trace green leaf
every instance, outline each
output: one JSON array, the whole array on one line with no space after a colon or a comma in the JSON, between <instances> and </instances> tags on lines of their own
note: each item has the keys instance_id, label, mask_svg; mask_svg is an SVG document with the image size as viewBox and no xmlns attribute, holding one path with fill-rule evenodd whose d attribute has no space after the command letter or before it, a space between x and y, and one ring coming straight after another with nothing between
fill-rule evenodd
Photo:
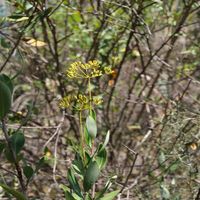
<instances>
[{"instance_id":1,"label":"green leaf","mask_svg":"<svg viewBox=\"0 0 200 200\"><path fill-rule=\"evenodd\" d=\"M71 200L70 198L72 198L72 200L78 200L82 200L84 199L80 197L74 193L71 193L71 190L66 186L62 184L59 186L65 193L66 200Z\"/></svg>"},{"instance_id":2,"label":"green leaf","mask_svg":"<svg viewBox=\"0 0 200 200\"><path fill-rule=\"evenodd\" d=\"M98 151L96 156L95 159L98 164L98 165L100 169L104 168L107 161L107 153L106 149L101 147L102 145L101 143L99 149L101 150L99 151Z\"/></svg>"},{"instance_id":3,"label":"green leaf","mask_svg":"<svg viewBox=\"0 0 200 200\"><path fill-rule=\"evenodd\" d=\"M67 175L68 179L68 180L72 190L80 197L83 197L83 195L82 195L80 187L78 182L75 176L74 175L73 171L70 169L68 171L68 177Z\"/></svg>"},{"instance_id":4,"label":"green leaf","mask_svg":"<svg viewBox=\"0 0 200 200\"><path fill-rule=\"evenodd\" d=\"M178 162L176 162L170 165L172 166L169 167L169 171L172 173L174 173L178 168L179 170L180 163Z\"/></svg>"},{"instance_id":5,"label":"green leaf","mask_svg":"<svg viewBox=\"0 0 200 200\"><path fill-rule=\"evenodd\" d=\"M117 177L116 175L111 177L110 177L105 186L102 190L97 193L96 192L95 199L96 200L100 200L100 198L102 198L107 190L111 187L112 183Z\"/></svg>"},{"instance_id":6,"label":"green leaf","mask_svg":"<svg viewBox=\"0 0 200 200\"><path fill-rule=\"evenodd\" d=\"M85 125L84 129L85 139L86 143L88 146L88 147L92 148L92 139Z\"/></svg>"},{"instance_id":7,"label":"green leaf","mask_svg":"<svg viewBox=\"0 0 200 200\"><path fill-rule=\"evenodd\" d=\"M112 200L119 194L120 190L116 190L116 191L111 192L104 195L105 196L99 199L101 200Z\"/></svg>"},{"instance_id":8,"label":"green leaf","mask_svg":"<svg viewBox=\"0 0 200 200\"><path fill-rule=\"evenodd\" d=\"M92 198L88 193L85 198L85 200L92 200Z\"/></svg>"},{"instance_id":9,"label":"green leaf","mask_svg":"<svg viewBox=\"0 0 200 200\"><path fill-rule=\"evenodd\" d=\"M10 43L8 43L5 39L1 37L0 40L0 45L4 48L9 48L10 47Z\"/></svg>"},{"instance_id":10,"label":"green leaf","mask_svg":"<svg viewBox=\"0 0 200 200\"><path fill-rule=\"evenodd\" d=\"M98 165L96 161L92 161L92 163L91 161L86 171L84 178L83 187L84 185L84 190L87 191L90 189L91 189L91 188L98 178L100 173L100 170Z\"/></svg>"},{"instance_id":11,"label":"green leaf","mask_svg":"<svg viewBox=\"0 0 200 200\"><path fill-rule=\"evenodd\" d=\"M36 174L45 164L45 158L44 157L40 158L41 159L37 162L36 166L35 171Z\"/></svg>"},{"instance_id":12,"label":"green leaf","mask_svg":"<svg viewBox=\"0 0 200 200\"><path fill-rule=\"evenodd\" d=\"M2 153L6 146L6 144L2 142L0 142L0 155Z\"/></svg>"},{"instance_id":13,"label":"green leaf","mask_svg":"<svg viewBox=\"0 0 200 200\"><path fill-rule=\"evenodd\" d=\"M92 109L90 114L95 121L96 119L96 112Z\"/></svg>"},{"instance_id":14,"label":"green leaf","mask_svg":"<svg viewBox=\"0 0 200 200\"><path fill-rule=\"evenodd\" d=\"M18 200L27 200L25 196L21 193L6 185L2 183L0 183L0 185L5 191L13 196Z\"/></svg>"},{"instance_id":15,"label":"green leaf","mask_svg":"<svg viewBox=\"0 0 200 200\"><path fill-rule=\"evenodd\" d=\"M7 146L4 151L5 156L9 162L14 163L15 161L18 162L23 158L23 155L21 154L16 155L16 159L14 159L12 152L11 153L10 148L7 147L9 146Z\"/></svg>"},{"instance_id":16,"label":"green leaf","mask_svg":"<svg viewBox=\"0 0 200 200\"><path fill-rule=\"evenodd\" d=\"M25 138L23 133L19 132L15 132L11 137L10 139L13 150L16 155L20 152L23 147L25 142Z\"/></svg>"},{"instance_id":17,"label":"green leaf","mask_svg":"<svg viewBox=\"0 0 200 200\"><path fill-rule=\"evenodd\" d=\"M86 120L86 127L90 136L94 139L95 137L96 139L97 131L97 127L96 122L93 117L89 115Z\"/></svg>"},{"instance_id":18,"label":"green leaf","mask_svg":"<svg viewBox=\"0 0 200 200\"><path fill-rule=\"evenodd\" d=\"M91 161L93 158L93 156L89 156L91 155L87 152L85 152L85 164L88 165Z\"/></svg>"},{"instance_id":19,"label":"green leaf","mask_svg":"<svg viewBox=\"0 0 200 200\"><path fill-rule=\"evenodd\" d=\"M6 75L4 74L0 74L0 81L1 81L7 85L10 90L11 94L13 93L13 87L14 87L12 82L10 78Z\"/></svg>"},{"instance_id":20,"label":"green leaf","mask_svg":"<svg viewBox=\"0 0 200 200\"><path fill-rule=\"evenodd\" d=\"M71 192L65 191L65 196L66 200L77 200L69 193Z\"/></svg>"},{"instance_id":21,"label":"green leaf","mask_svg":"<svg viewBox=\"0 0 200 200\"><path fill-rule=\"evenodd\" d=\"M77 173L82 176L84 176L85 171L83 163L81 157L77 152L75 158L75 159L72 163L73 168L76 172Z\"/></svg>"},{"instance_id":22,"label":"green leaf","mask_svg":"<svg viewBox=\"0 0 200 200\"><path fill-rule=\"evenodd\" d=\"M112 182L112 178L108 180L105 186L102 190L97 193L96 192L95 199L95 200L99 200L102 196L103 198L104 193L111 187L112 183L111 180Z\"/></svg>"},{"instance_id":23,"label":"green leaf","mask_svg":"<svg viewBox=\"0 0 200 200\"><path fill-rule=\"evenodd\" d=\"M79 11L75 11L72 15L73 19L78 23L82 21L82 19Z\"/></svg>"},{"instance_id":24,"label":"green leaf","mask_svg":"<svg viewBox=\"0 0 200 200\"><path fill-rule=\"evenodd\" d=\"M109 141L110 137L110 131L108 131L106 135L106 137L104 143L102 147L102 149L106 147Z\"/></svg>"},{"instance_id":25,"label":"green leaf","mask_svg":"<svg viewBox=\"0 0 200 200\"><path fill-rule=\"evenodd\" d=\"M28 180L34 175L34 171L32 167L30 166L26 166L23 168L23 172L26 177Z\"/></svg>"},{"instance_id":26,"label":"green leaf","mask_svg":"<svg viewBox=\"0 0 200 200\"><path fill-rule=\"evenodd\" d=\"M8 147L7 146L4 152L6 158L9 162L14 163L15 161L15 160L12 153Z\"/></svg>"},{"instance_id":27,"label":"green leaf","mask_svg":"<svg viewBox=\"0 0 200 200\"><path fill-rule=\"evenodd\" d=\"M11 106L11 102L12 98L11 92L8 86L4 82L0 81L0 120L2 120L6 115L8 113Z\"/></svg>"}]
</instances>

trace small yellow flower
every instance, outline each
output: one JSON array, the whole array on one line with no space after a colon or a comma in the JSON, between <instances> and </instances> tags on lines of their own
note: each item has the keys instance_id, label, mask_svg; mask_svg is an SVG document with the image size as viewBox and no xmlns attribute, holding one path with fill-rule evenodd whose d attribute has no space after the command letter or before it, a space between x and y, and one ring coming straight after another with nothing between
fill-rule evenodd
<instances>
[{"instance_id":1,"label":"small yellow flower","mask_svg":"<svg viewBox=\"0 0 200 200\"><path fill-rule=\"evenodd\" d=\"M77 95L72 95L66 96L60 100L59 105L60 108L65 109L63 108L68 108L73 106L73 109L76 110L85 110L89 108L90 106L89 98L85 95L79 94Z\"/></svg>"},{"instance_id":2,"label":"small yellow flower","mask_svg":"<svg viewBox=\"0 0 200 200\"><path fill-rule=\"evenodd\" d=\"M59 103L59 107L63 109L66 108L70 107L71 104L73 100L73 96L69 95L70 96L67 96L61 99Z\"/></svg>"},{"instance_id":3,"label":"small yellow flower","mask_svg":"<svg viewBox=\"0 0 200 200\"><path fill-rule=\"evenodd\" d=\"M75 109L78 110L84 110L89 109L90 105L89 100L89 98L85 95L80 94L76 96L76 104Z\"/></svg>"},{"instance_id":4,"label":"small yellow flower","mask_svg":"<svg viewBox=\"0 0 200 200\"><path fill-rule=\"evenodd\" d=\"M84 79L94 78L102 75L103 73L103 72L100 68L100 63L96 60L92 60L94 61L90 61L87 63L75 62L70 65L69 69L66 70L66 75L70 78L86 78Z\"/></svg>"},{"instance_id":5,"label":"small yellow flower","mask_svg":"<svg viewBox=\"0 0 200 200\"><path fill-rule=\"evenodd\" d=\"M112 67L104 67L105 74L112 74L114 71L110 68Z\"/></svg>"},{"instance_id":6,"label":"small yellow flower","mask_svg":"<svg viewBox=\"0 0 200 200\"><path fill-rule=\"evenodd\" d=\"M94 105L98 105L102 104L103 100L101 97L96 96L92 98L94 99L92 101Z\"/></svg>"}]
</instances>

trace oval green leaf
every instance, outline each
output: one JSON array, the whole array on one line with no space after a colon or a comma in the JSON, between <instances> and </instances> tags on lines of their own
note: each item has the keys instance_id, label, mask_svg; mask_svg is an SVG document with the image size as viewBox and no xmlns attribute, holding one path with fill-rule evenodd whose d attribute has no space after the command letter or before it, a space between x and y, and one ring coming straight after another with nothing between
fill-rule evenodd
<instances>
[{"instance_id":1,"label":"oval green leaf","mask_svg":"<svg viewBox=\"0 0 200 200\"><path fill-rule=\"evenodd\" d=\"M26 177L28 180L34 175L34 171L32 167L30 166L26 166L23 168L23 172Z\"/></svg>"},{"instance_id":2,"label":"oval green leaf","mask_svg":"<svg viewBox=\"0 0 200 200\"><path fill-rule=\"evenodd\" d=\"M97 131L97 127L96 122L92 116L88 116L86 120L86 127L90 136L94 139L95 137L96 139Z\"/></svg>"},{"instance_id":3,"label":"oval green leaf","mask_svg":"<svg viewBox=\"0 0 200 200\"><path fill-rule=\"evenodd\" d=\"M103 169L105 167L107 160L107 152L105 148L101 149L101 151L98 151L96 156L95 159L100 169Z\"/></svg>"},{"instance_id":4,"label":"oval green leaf","mask_svg":"<svg viewBox=\"0 0 200 200\"><path fill-rule=\"evenodd\" d=\"M11 137L10 139L13 150L16 155L20 152L23 147L25 142L25 138L23 133L19 132L15 132Z\"/></svg>"},{"instance_id":5,"label":"oval green leaf","mask_svg":"<svg viewBox=\"0 0 200 200\"><path fill-rule=\"evenodd\" d=\"M0 120L2 120L6 115L8 113L11 106L11 92L9 88L4 82L0 81Z\"/></svg>"},{"instance_id":6,"label":"oval green leaf","mask_svg":"<svg viewBox=\"0 0 200 200\"><path fill-rule=\"evenodd\" d=\"M84 189L86 192L91 189L91 188L98 178L100 173L100 170L98 165L96 161L92 161L92 163L91 161L87 169L84 177L84 181L83 183Z\"/></svg>"},{"instance_id":7,"label":"oval green leaf","mask_svg":"<svg viewBox=\"0 0 200 200\"><path fill-rule=\"evenodd\" d=\"M0 74L0 81L1 81L7 85L10 90L11 94L13 93L13 84L11 80L8 76L4 74Z\"/></svg>"}]
</instances>

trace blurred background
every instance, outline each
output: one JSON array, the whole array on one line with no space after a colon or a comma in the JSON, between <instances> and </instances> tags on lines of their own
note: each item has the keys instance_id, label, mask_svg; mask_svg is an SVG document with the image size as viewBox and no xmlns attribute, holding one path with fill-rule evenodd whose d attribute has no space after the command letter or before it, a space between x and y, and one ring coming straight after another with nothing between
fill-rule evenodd
<instances>
[{"instance_id":1,"label":"blurred background","mask_svg":"<svg viewBox=\"0 0 200 200\"><path fill-rule=\"evenodd\" d=\"M55 173L58 183L66 183L66 173L73 157L69 143L79 141L78 120L75 111L66 110L64 122L62 124L62 112L58 106L58 99L69 94L82 92L85 87L85 81L66 78L65 73L71 63L76 61L87 62L91 60L99 60L102 67L110 66L114 72L110 75L104 76L92 80L92 94L101 94L103 104L96 108L98 124L98 140L102 142L108 129L111 133L108 164L102 175L97 187L104 183L108 174L117 174L118 178L113 188L124 188L118 199L145 199L196 200L200 199L200 176L199 172L200 160L200 89L200 2L196 0L89 0L10 0L6 1L0 0L0 72L14 77L14 90L12 111L9 115L8 127L16 130L20 124L26 138L24 153L28 158L29 163L35 163L44 153L44 145L59 128L59 137L54 137L47 145L48 149L46 153L47 161L45 166L34 179L29 187L29 195L39 199L64 199L62 193L52 178L56 139L57 139L57 165ZM15 185L16 181L2 168L0 172L2 178ZM4 168L9 168L10 164L4 161L4 157L0 156L0 165ZM0 191L1 199L5 197L4 191ZM0 140L4 139L0 131Z\"/></svg>"}]
</instances>

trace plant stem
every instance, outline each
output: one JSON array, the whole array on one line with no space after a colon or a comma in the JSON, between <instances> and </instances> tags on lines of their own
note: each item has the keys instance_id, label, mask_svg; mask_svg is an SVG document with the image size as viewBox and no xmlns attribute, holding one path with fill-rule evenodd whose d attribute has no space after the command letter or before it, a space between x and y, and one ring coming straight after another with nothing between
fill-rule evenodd
<instances>
[{"instance_id":1,"label":"plant stem","mask_svg":"<svg viewBox=\"0 0 200 200\"><path fill-rule=\"evenodd\" d=\"M84 133L82 123L82 113L80 110L79 114L79 118L80 128L81 144L82 150L81 149L83 157L83 158L85 162L85 154L84 150L85 146L84 141Z\"/></svg>"},{"instance_id":2,"label":"plant stem","mask_svg":"<svg viewBox=\"0 0 200 200\"><path fill-rule=\"evenodd\" d=\"M4 118L2 121L2 130L4 134L4 136L6 140L8 147L12 155L14 162L15 167L17 172L17 176L21 187L21 189L24 195L26 195L26 188L24 180L22 175L22 171L20 167L18 161L17 163L16 155L12 147L12 144L11 144L7 130L6 124Z\"/></svg>"},{"instance_id":3,"label":"plant stem","mask_svg":"<svg viewBox=\"0 0 200 200\"><path fill-rule=\"evenodd\" d=\"M89 97L89 106L90 104L89 108L90 116L92 113L92 98L91 89L91 85L90 78L88 79L88 83Z\"/></svg>"}]
</instances>

